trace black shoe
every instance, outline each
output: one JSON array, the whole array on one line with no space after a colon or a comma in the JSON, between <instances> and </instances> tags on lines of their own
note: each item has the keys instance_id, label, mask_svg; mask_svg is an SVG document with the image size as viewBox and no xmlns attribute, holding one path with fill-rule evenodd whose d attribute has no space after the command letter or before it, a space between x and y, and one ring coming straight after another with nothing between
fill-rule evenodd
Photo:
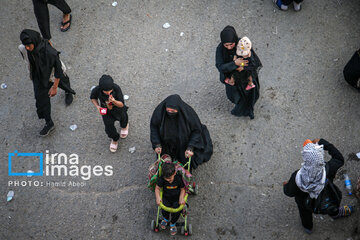
<instances>
[{"instance_id":1,"label":"black shoe","mask_svg":"<svg viewBox=\"0 0 360 240\"><path fill-rule=\"evenodd\" d=\"M44 137L50 134L50 132L54 130L55 128L54 123L52 122L50 123L46 123L46 124L42 130L40 132L40 136L43 137Z\"/></svg>"},{"instance_id":2,"label":"black shoe","mask_svg":"<svg viewBox=\"0 0 360 240\"><path fill-rule=\"evenodd\" d=\"M249 116L251 120L254 119L254 114L252 114Z\"/></svg>"},{"instance_id":3,"label":"black shoe","mask_svg":"<svg viewBox=\"0 0 360 240\"><path fill-rule=\"evenodd\" d=\"M65 93L65 103L68 107L73 101L73 94L69 93Z\"/></svg>"}]
</instances>

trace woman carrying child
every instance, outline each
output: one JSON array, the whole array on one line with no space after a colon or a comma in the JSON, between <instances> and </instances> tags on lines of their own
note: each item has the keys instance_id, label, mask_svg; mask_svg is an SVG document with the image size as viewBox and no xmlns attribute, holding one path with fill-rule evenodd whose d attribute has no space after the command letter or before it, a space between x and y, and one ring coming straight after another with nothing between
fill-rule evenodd
<instances>
[{"instance_id":1,"label":"woman carrying child","mask_svg":"<svg viewBox=\"0 0 360 240\"><path fill-rule=\"evenodd\" d=\"M248 61L248 66L241 67L236 71L233 72L228 84L234 86L236 90L240 96L239 101L235 102L235 106L231 113L236 116L248 116L252 119L254 119L254 106L258 98L259 98L260 88L258 73L262 66L262 64L252 47L252 44L249 38L244 37L239 40L237 46L236 55L233 57L234 61L239 58L241 58Z\"/></svg>"},{"instance_id":2,"label":"woman carrying child","mask_svg":"<svg viewBox=\"0 0 360 240\"><path fill-rule=\"evenodd\" d=\"M216 49L216 67L220 74L220 79L221 83L225 84L227 98L232 102L236 104L239 100L240 96L235 86L229 84L230 77L232 72L241 70L239 68L247 66L248 61L241 58L234 59L236 52L237 46L239 39L234 27L230 26L226 26L222 31L220 35L221 41Z\"/></svg>"},{"instance_id":3,"label":"woman carrying child","mask_svg":"<svg viewBox=\"0 0 360 240\"><path fill-rule=\"evenodd\" d=\"M194 109L184 102L182 100L179 95L171 95L157 106L153 113L150 124L150 137L153 148L157 154L167 154L178 161L182 164L186 164L188 160L186 158L192 157L191 164L191 168L195 168L202 163L208 161L211 157L213 150L212 141L207 127L201 123L199 118Z\"/></svg>"}]
</instances>

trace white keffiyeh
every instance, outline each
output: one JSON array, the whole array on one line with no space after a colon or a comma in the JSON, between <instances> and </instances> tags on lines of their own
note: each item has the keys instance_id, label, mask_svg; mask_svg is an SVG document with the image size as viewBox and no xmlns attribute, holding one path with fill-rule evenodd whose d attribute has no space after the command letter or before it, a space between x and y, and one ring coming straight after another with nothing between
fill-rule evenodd
<instances>
[{"instance_id":1,"label":"white keffiyeh","mask_svg":"<svg viewBox=\"0 0 360 240\"><path fill-rule=\"evenodd\" d=\"M324 152L323 145L314 144L309 142L304 148L302 152L302 156L304 161L300 170L297 172L295 180L298 187L304 192L309 193L310 197L316 199L319 195L323 189L325 185L326 176L324 156Z\"/></svg>"}]
</instances>

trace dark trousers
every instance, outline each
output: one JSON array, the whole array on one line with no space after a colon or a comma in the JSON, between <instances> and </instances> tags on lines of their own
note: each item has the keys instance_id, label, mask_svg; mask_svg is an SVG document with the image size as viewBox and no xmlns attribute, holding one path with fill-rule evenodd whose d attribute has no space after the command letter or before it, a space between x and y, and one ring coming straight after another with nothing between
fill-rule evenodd
<instances>
[{"instance_id":1,"label":"dark trousers","mask_svg":"<svg viewBox=\"0 0 360 240\"><path fill-rule=\"evenodd\" d=\"M102 115L103 120L105 127L105 131L109 138L110 138L114 141L118 141L120 137L119 133L118 133L114 124L118 119L117 119L112 115L110 110L107 111L109 112L105 115ZM128 117L126 109L121 109L120 123L120 127L125 129L128 123Z\"/></svg>"},{"instance_id":2,"label":"dark trousers","mask_svg":"<svg viewBox=\"0 0 360 240\"><path fill-rule=\"evenodd\" d=\"M281 0L282 4L286 5L290 5L293 1L294 2L298 4L302 2L304 0Z\"/></svg>"},{"instance_id":3,"label":"dark trousers","mask_svg":"<svg viewBox=\"0 0 360 240\"><path fill-rule=\"evenodd\" d=\"M33 1L34 11L38 24L39 28L44 39L48 39L49 40L51 39L49 17L49 12L47 4L49 4L53 5L63 12L63 14L67 14L71 13L71 10L67 3L63 0L31 0Z\"/></svg>"},{"instance_id":4,"label":"dark trousers","mask_svg":"<svg viewBox=\"0 0 360 240\"><path fill-rule=\"evenodd\" d=\"M179 218L181 213L181 211L180 211L176 213L171 213L167 212L164 210L162 210L162 214L165 219L169 220L171 214L171 219L170 223L173 224L175 224ZM180 206L178 200L174 201L170 199L167 199L163 197L162 201L165 206L173 208L178 208Z\"/></svg>"},{"instance_id":5,"label":"dark trousers","mask_svg":"<svg viewBox=\"0 0 360 240\"><path fill-rule=\"evenodd\" d=\"M38 79L34 79L33 82L34 91L36 103L37 114L39 118L39 119L43 119L47 122L51 121L51 105L50 98L48 93L53 83L51 81L48 86L49 87L44 87ZM70 92L70 90L75 93L70 87L70 82L68 76L61 78L60 82L58 87L62 89L66 92Z\"/></svg>"},{"instance_id":6,"label":"dark trousers","mask_svg":"<svg viewBox=\"0 0 360 240\"><path fill-rule=\"evenodd\" d=\"M313 224L312 211L310 211L306 209L301 206L298 205L298 207L302 224L304 228L311 230L313 229ZM328 213L329 216L334 217L338 215L339 211L339 209L338 208L334 208L331 212Z\"/></svg>"}]
</instances>

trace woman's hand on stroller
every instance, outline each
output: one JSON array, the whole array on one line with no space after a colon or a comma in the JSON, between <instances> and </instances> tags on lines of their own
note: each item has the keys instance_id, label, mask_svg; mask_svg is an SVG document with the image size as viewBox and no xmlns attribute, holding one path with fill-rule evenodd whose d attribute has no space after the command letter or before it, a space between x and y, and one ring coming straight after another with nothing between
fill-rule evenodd
<instances>
[{"instance_id":1,"label":"woman's hand on stroller","mask_svg":"<svg viewBox=\"0 0 360 240\"><path fill-rule=\"evenodd\" d=\"M159 206L162 201L161 200L161 199L156 198L156 204Z\"/></svg>"},{"instance_id":2,"label":"woman's hand on stroller","mask_svg":"<svg viewBox=\"0 0 360 240\"><path fill-rule=\"evenodd\" d=\"M192 157L194 154L194 152L190 150L186 150L185 153L185 157L188 158Z\"/></svg>"},{"instance_id":3,"label":"woman's hand on stroller","mask_svg":"<svg viewBox=\"0 0 360 240\"><path fill-rule=\"evenodd\" d=\"M156 146L155 151L157 154L161 154L162 150L162 147L157 147Z\"/></svg>"}]
</instances>

